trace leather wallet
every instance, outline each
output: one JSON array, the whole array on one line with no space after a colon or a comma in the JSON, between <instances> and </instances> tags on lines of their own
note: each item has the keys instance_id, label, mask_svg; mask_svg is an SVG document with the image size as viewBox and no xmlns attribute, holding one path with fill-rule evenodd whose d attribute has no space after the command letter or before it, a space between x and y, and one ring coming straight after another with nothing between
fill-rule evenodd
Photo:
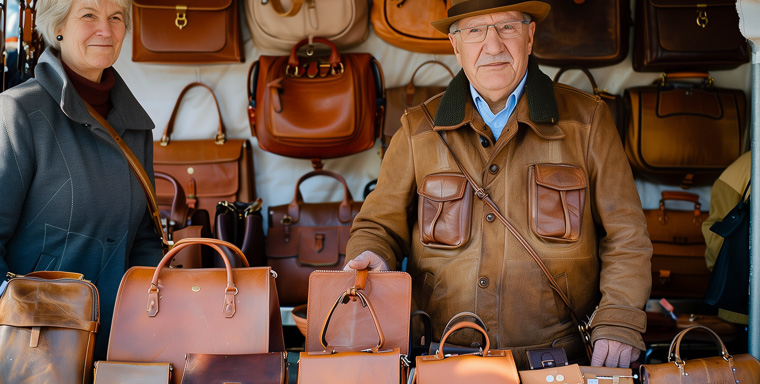
<instances>
[{"instance_id":1,"label":"leather wallet","mask_svg":"<svg viewBox=\"0 0 760 384\"><path fill-rule=\"evenodd\" d=\"M568 360L565 352L562 347L557 347L553 348L540 348L527 350L528 359L529 361L530 369L538 369L555 367L568 365Z\"/></svg>"}]
</instances>

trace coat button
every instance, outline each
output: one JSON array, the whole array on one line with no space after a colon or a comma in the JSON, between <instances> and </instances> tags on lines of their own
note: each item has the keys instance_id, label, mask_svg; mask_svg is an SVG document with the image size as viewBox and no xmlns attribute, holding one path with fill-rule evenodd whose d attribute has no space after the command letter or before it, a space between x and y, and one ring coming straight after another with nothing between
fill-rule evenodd
<instances>
[{"instance_id":1,"label":"coat button","mask_svg":"<svg viewBox=\"0 0 760 384\"><path fill-rule=\"evenodd\" d=\"M489 222L493 222L495 219L495 215L492 213L490 213L486 215L486 220Z\"/></svg>"},{"instance_id":2,"label":"coat button","mask_svg":"<svg viewBox=\"0 0 760 384\"><path fill-rule=\"evenodd\" d=\"M488 287L489 283L489 279L486 277L480 277L478 281L478 283L479 287L484 288Z\"/></svg>"},{"instance_id":3,"label":"coat button","mask_svg":"<svg viewBox=\"0 0 760 384\"><path fill-rule=\"evenodd\" d=\"M491 166L490 164L489 170L491 174L495 174L497 173L499 169L498 165L494 164L492 164Z\"/></svg>"}]
</instances>

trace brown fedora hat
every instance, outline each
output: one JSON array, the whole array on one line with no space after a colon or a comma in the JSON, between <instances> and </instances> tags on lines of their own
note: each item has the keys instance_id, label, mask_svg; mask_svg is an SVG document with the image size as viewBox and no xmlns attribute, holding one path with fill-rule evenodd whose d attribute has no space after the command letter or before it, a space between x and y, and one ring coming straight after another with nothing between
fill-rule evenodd
<instances>
[{"instance_id":1,"label":"brown fedora hat","mask_svg":"<svg viewBox=\"0 0 760 384\"><path fill-rule=\"evenodd\" d=\"M432 26L443 33L448 35L450 25L456 21L464 18L486 14L500 12L518 11L529 14L535 22L539 22L545 18L549 12L551 6L545 2L539 1L507 0L453 0L451 7L447 10L448 17L444 19L438 20L431 22Z\"/></svg>"}]
</instances>

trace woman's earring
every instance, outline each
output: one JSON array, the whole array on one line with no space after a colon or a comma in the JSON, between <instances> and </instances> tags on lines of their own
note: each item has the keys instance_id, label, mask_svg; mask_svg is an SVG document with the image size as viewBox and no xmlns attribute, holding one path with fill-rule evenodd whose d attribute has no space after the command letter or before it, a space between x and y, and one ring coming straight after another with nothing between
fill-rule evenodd
<instances>
[{"instance_id":1,"label":"woman's earring","mask_svg":"<svg viewBox=\"0 0 760 384\"><path fill-rule=\"evenodd\" d=\"M58 41L62 41L63 40L63 36L59 34L59 35L56 36L56 38Z\"/></svg>"}]
</instances>

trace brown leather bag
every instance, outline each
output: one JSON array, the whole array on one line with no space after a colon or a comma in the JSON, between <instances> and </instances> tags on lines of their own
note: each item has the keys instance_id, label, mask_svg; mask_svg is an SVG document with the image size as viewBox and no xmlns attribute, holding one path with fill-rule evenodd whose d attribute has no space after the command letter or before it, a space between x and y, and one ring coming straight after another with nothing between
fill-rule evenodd
<instances>
[{"instance_id":1,"label":"brown leather bag","mask_svg":"<svg viewBox=\"0 0 760 384\"><path fill-rule=\"evenodd\" d=\"M95 361L94 377L94 384L170 384L172 371L172 367L170 363L144 363L126 362L104 361Z\"/></svg>"},{"instance_id":2,"label":"brown leather bag","mask_svg":"<svg viewBox=\"0 0 760 384\"><path fill-rule=\"evenodd\" d=\"M429 22L447 18L447 10L452 2L445 0L378 0L372 2L372 7L370 15L370 20L374 31L381 39L390 44L409 51L433 54L454 54L452 46L447 35L435 29Z\"/></svg>"},{"instance_id":3,"label":"brown leather bag","mask_svg":"<svg viewBox=\"0 0 760 384\"><path fill-rule=\"evenodd\" d=\"M258 61L254 62L249 71L249 118L252 132L262 150L288 157L314 159L341 157L372 148L383 124L385 97L384 81L379 63L369 53L353 53L339 54L335 45L325 39L315 37L314 42L329 46L329 56L316 54L310 57L297 56L298 48L307 44L306 39L293 46L290 56L260 56Z\"/></svg>"},{"instance_id":4,"label":"brown leather bag","mask_svg":"<svg viewBox=\"0 0 760 384\"><path fill-rule=\"evenodd\" d=\"M739 19L736 7L736 0L714 0L694 1L672 0L637 0L634 33L633 68L637 71L679 71L690 70L703 71L731 69L749 62L751 51L746 39L739 30Z\"/></svg>"},{"instance_id":5,"label":"brown leather bag","mask_svg":"<svg viewBox=\"0 0 760 384\"><path fill-rule=\"evenodd\" d=\"M749 354L731 355L718 335L707 327L697 325L683 330L676 335L670 344L667 363L655 364L642 364L639 369L641 384L667 384L676 383L687 384L720 383L760 383L760 362ZM686 334L695 330L700 330L708 333L720 351L720 356L683 360L680 347Z\"/></svg>"},{"instance_id":6,"label":"brown leather bag","mask_svg":"<svg viewBox=\"0 0 760 384\"><path fill-rule=\"evenodd\" d=\"M630 30L632 24L630 12L630 0L543 0L551 6L551 11L536 29L533 48L533 55L540 64L558 67L574 65L590 68L612 65L623 61L628 54Z\"/></svg>"},{"instance_id":7,"label":"brown leather bag","mask_svg":"<svg viewBox=\"0 0 760 384\"><path fill-rule=\"evenodd\" d=\"M545 384L549 382L556 384L584 384L584 379L578 364L570 364L572 365L552 366L541 369L524 370L518 371L522 384Z\"/></svg>"},{"instance_id":8,"label":"brown leather bag","mask_svg":"<svg viewBox=\"0 0 760 384\"><path fill-rule=\"evenodd\" d=\"M100 322L99 296L96 287L77 273L53 271L40 271L21 276L9 274L10 280L0 286L0 341L3 357L0 361L0 383L91 383L95 336Z\"/></svg>"},{"instance_id":9,"label":"brown leather bag","mask_svg":"<svg viewBox=\"0 0 760 384\"><path fill-rule=\"evenodd\" d=\"M269 353L241 354L230 355L195 353L187 353L181 384L208 384L212 383L249 384L284 384L288 382L287 363L287 352L273 352Z\"/></svg>"},{"instance_id":10,"label":"brown leather bag","mask_svg":"<svg viewBox=\"0 0 760 384\"><path fill-rule=\"evenodd\" d=\"M344 178L333 172L321 170L307 173L296 182L294 198L289 204L269 207L267 240L265 247L268 265L278 273L278 296L281 304L289 307L307 303L308 294L309 274L316 270L341 270L345 262L346 246L353 220L360 210L362 202L354 202ZM304 203L300 189L301 182L316 176L326 176L334 178L342 184L345 198L340 202Z\"/></svg>"},{"instance_id":11,"label":"brown leather bag","mask_svg":"<svg viewBox=\"0 0 760 384\"><path fill-rule=\"evenodd\" d=\"M132 61L173 64L204 64L245 62L240 26L238 0L184 0L180 2L169 0L135 0L133 4L132 14L133 18Z\"/></svg>"},{"instance_id":12,"label":"brown leather bag","mask_svg":"<svg viewBox=\"0 0 760 384\"><path fill-rule=\"evenodd\" d=\"M723 170L743 153L746 124L746 100L744 92L739 89L717 88L708 73L667 73L651 86L635 87L625 89L624 98L629 111L624 147L632 169L638 176L660 184L679 185L685 189L692 185L712 185ZM700 82L694 83L694 78Z\"/></svg>"},{"instance_id":13,"label":"brown leather bag","mask_svg":"<svg viewBox=\"0 0 760 384\"><path fill-rule=\"evenodd\" d=\"M185 354L195 351L212 354L240 354L284 351L283 333L275 285L275 274L269 267L233 268L227 262L225 269L211 268L189 269L168 268L170 261L182 248L194 244L202 244L210 247L227 261L222 246L232 250L244 261L246 257L232 244L216 239L182 239L166 254L157 267L132 267L124 274L116 300L108 350L108 361L169 362L175 367L171 384L180 384L185 364Z\"/></svg>"},{"instance_id":14,"label":"brown leather bag","mask_svg":"<svg viewBox=\"0 0 760 384\"><path fill-rule=\"evenodd\" d=\"M329 342L331 350L340 352L365 350L374 347L377 342L374 322L369 312L361 310L361 300L339 300L341 304L336 306L336 298L353 297L351 292L361 290L366 297L372 300L377 320L384 333L385 339L384 345L385 349L399 348L401 354L407 355L409 346L409 328L411 300L411 277L405 272L371 271L365 270L354 271L326 271L320 270L312 272L309 277L309 294L307 308L307 326L305 352L317 352L325 350L321 337L325 319L330 315L331 329L326 332L325 337Z\"/></svg>"},{"instance_id":15,"label":"brown leather bag","mask_svg":"<svg viewBox=\"0 0 760 384\"><path fill-rule=\"evenodd\" d=\"M154 158L153 162L154 170L166 173L178 180L185 190L190 208L204 209L208 212L215 212L218 201L253 201L255 194L255 184L251 143L246 139L228 139L214 91L205 84L194 82L189 84L181 91L166 127L160 140L153 143ZM171 136L174 131L174 124L183 98L188 91L197 87L205 88L212 94L215 108L219 115L219 124L214 139L196 140L171 141ZM165 180L156 180L156 192L160 205L167 206L174 196L174 187Z\"/></svg>"}]
</instances>

